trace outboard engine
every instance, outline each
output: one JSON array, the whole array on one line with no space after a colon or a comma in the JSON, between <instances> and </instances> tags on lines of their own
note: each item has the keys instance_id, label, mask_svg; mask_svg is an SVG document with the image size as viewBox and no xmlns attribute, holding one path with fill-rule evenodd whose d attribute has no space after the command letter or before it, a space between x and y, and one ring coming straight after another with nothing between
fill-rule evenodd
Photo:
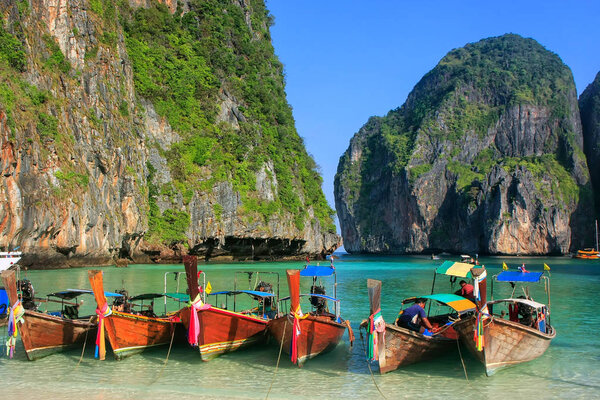
<instances>
[{"instance_id":1,"label":"outboard engine","mask_svg":"<svg viewBox=\"0 0 600 400\"><path fill-rule=\"evenodd\" d=\"M114 307L118 310L124 312L130 312L131 310L131 306L128 301L129 299L128 293L125 289L121 289L119 290L115 290L115 293L121 294L123 296L121 297L116 297L113 303L113 307Z\"/></svg>"},{"instance_id":2,"label":"outboard engine","mask_svg":"<svg viewBox=\"0 0 600 400\"><path fill-rule=\"evenodd\" d=\"M17 290L21 292L22 296L21 301L23 307L27 310L37 310L37 306L36 306L34 298L35 297L35 293L32 283L27 279L24 279L17 281Z\"/></svg>"},{"instance_id":3,"label":"outboard engine","mask_svg":"<svg viewBox=\"0 0 600 400\"><path fill-rule=\"evenodd\" d=\"M263 281L259 281L255 289L255 291L257 291L269 293L273 293L273 289L272 284ZM269 308L272 304L272 298L268 297L270 298L264 298L264 306Z\"/></svg>"},{"instance_id":4,"label":"outboard engine","mask_svg":"<svg viewBox=\"0 0 600 400\"><path fill-rule=\"evenodd\" d=\"M311 296L310 301L311 304L316 308L316 312L319 314L323 313L326 309L327 304L327 300L323 298L319 297L315 297ZM313 285L311 288L311 294L316 294L325 295L326 291L324 287L323 286Z\"/></svg>"}]
</instances>

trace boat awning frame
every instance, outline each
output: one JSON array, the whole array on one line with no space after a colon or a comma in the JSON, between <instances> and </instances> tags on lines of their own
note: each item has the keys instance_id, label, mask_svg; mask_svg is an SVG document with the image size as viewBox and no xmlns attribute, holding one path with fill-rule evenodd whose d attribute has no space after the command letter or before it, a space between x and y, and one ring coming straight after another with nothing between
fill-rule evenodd
<instances>
[{"instance_id":1,"label":"boat awning frame","mask_svg":"<svg viewBox=\"0 0 600 400\"><path fill-rule=\"evenodd\" d=\"M209 293L209 296L224 295L231 296L244 293L253 296L265 298L270 297L275 297L275 294L267 292L256 291L250 290L238 290L232 291L234 290L230 291L222 291Z\"/></svg>"},{"instance_id":2,"label":"boat awning frame","mask_svg":"<svg viewBox=\"0 0 600 400\"><path fill-rule=\"evenodd\" d=\"M340 300L326 295L318 294L314 293L314 294L307 293L305 294L301 294L298 296L302 297L306 297L306 296L323 298L328 300L336 302L340 302ZM281 298L280 301L285 301L290 299L290 296L286 296L288 297Z\"/></svg>"},{"instance_id":3,"label":"boat awning frame","mask_svg":"<svg viewBox=\"0 0 600 400\"><path fill-rule=\"evenodd\" d=\"M546 306L545 304L539 303L535 301L527 299L515 298L508 298L504 299L494 300L487 303L490 304L495 304L505 302L514 303L518 303L527 305L536 309L539 309Z\"/></svg>"}]
</instances>

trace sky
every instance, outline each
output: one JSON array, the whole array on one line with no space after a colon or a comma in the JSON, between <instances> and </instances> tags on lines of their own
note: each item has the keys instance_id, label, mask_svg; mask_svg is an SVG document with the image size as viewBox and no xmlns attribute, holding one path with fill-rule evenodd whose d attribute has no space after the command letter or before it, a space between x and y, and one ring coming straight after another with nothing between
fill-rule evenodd
<instances>
[{"instance_id":1,"label":"sky","mask_svg":"<svg viewBox=\"0 0 600 400\"><path fill-rule=\"evenodd\" d=\"M547 49L557 54L572 71L578 95L593 81L600 68L600 1L545 0L541 1L486 1L322 0L266 0L267 6L275 21L271 34L276 54L284 65L287 99L292 108L298 134L304 139L307 149L319 166L324 180L323 189L329 204L334 208L333 182L339 159L348 147L350 139L367 121L370 116L381 116L403 104L415 84L451 50L482 39L512 33L535 39Z\"/></svg>"}]
</instances>

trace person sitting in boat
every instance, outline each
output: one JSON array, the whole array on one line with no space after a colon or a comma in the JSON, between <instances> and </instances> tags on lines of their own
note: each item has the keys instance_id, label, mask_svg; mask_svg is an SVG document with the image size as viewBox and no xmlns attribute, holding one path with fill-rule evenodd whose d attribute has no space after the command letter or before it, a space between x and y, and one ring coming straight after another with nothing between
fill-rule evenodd
<instances>
[{"instance_id":1,"label":"person sitting in boat","mask_svg":"<svg viewBox=\"0 0 600 400\"><path fill-rule=\"evenodd\" d=\"M476 301L473 293L474 291L474 286L470 284L463 280L462 279L459 283L461 287L462 288L455 292L455 294L466 298L472 301Z\"/></svg>"},{"instance_id":2,"label":"person sitting in boat","mask_svg":"<svg viewBox=\"0 0 600 400\"><path fill-rule=\"evenodd\" d=\"M426 299L422 298L418 298L414 304L403 311L397 321L397 325L423 334L427 328L432 333L434 329L427 317L424 307L426 303Z\"/></svg>"}]
</instances>

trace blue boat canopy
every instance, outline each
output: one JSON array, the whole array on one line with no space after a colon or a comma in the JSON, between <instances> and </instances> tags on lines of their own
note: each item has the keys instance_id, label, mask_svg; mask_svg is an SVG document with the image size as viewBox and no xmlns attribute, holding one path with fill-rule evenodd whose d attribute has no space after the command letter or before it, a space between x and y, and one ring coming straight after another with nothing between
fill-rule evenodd
<instances>
[{"instance_id":1,"label":"blue boat canopy","mask_svg":"<svg viewBox=\"0 0 600 400\"><path fill-rule=\"evenodd\" d=\"M306 296L323 298L331 301L338 302L341 300L325 295L319 294L314 293L314 294L307 293L309 294L301 294L298 296L302 297ZM288 297L282 298L281 297L280 301L290 300L290 296L286 296Z\"/></svg>"},{"instance_id":2,"label":"blue boat canopy","mask_svg":"<svg viewBox=\"0 0 600 400\"><path fill-rule=\"evenodd\" d=\"M229 295L227 296L235 295L243 293L253 296L261 297L265 298L268 297L272 297L276 296L273 293L257 291L249 290L238 290L234 291L227 291L213 292L208 295Z\"/></svg>"},{"instance_id":3,"label":"blue boat canopy","mask_svg":"<svg viewBox=\"0 0 600 400\"><path fill-rule=\"evenodd\" d=\"M538 282L543 274L543 272L526 272L524 273L520 271L501 271L496 277L497 281L508 282Z\"/></svg>"},{"instance_id":4,"label":"blue boat canopy","mask_svg":"<svg viewBox=\"0 0 600 400\"><path fill-rule=\"evenodd\" d=\"M335 269L330 266L323 266L307 265L304 269L300 271L300 276L308 276L312 277L317 276L330 276L335 273Z\"/></svg>"},{"instance_id":5,"label":"blue boat canopy","mask_svg":"<svg viewBox=\"0 0 600 400\"><path fill-rule=\"evenodd\" d=\"M47 296L57 297L65 300L69 300L74 298L83 294L93 294L92 290L76 289L66 289L66 290L49 294ZM118 293L110 292L104 292L106 297L122 297L123 295Z\"/></svg>"}]
</instances>

